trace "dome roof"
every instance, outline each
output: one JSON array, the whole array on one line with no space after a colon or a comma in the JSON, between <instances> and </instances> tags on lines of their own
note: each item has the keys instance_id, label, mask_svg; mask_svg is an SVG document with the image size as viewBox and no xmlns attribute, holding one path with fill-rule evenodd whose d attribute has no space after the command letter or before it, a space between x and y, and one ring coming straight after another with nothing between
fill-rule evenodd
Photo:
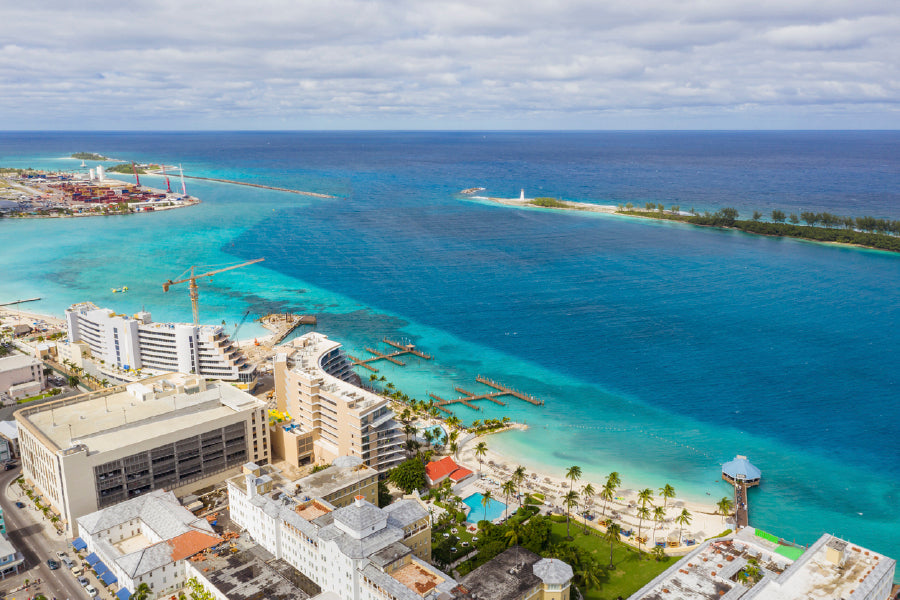
<instances>
[{"instance_id":1,"label":"dome roof","mask_svg":"<svg viewBox=\"0 0 900 600\"><path fill-rule=\"evenodd\" d=\"M761 471L751 463L746 456L737 455L734 460L725 463L722 467L722 472L732 479L738 479L750 481L761 478Z\"/></svg>"}]
</instances>

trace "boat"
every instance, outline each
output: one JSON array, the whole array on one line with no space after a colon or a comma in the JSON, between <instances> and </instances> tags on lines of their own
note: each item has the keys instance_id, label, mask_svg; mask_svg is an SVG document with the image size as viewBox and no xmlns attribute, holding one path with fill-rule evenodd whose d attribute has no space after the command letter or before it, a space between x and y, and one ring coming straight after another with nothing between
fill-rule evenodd
<instances>
[{"instance_id":1,"label":"boat","mask_svg":"<svg viewBox=\"0 0 900 600\"><path fill-rule=\"evenodd\" d=\"M83 168L87 168L85 167L87 166L84 160L82 160L82 162L80 166Z\"/></svg>"},{"instance_id":2,"label":"boat","mask_svg":"<svg viewBox=\"0 0 900 600\"><path fill-rule=\"evenodd\" d=\"M112 293L123 293L128 291L128 286L124 286L120 288L112 288Z\"/></svg>"}]
</instances>

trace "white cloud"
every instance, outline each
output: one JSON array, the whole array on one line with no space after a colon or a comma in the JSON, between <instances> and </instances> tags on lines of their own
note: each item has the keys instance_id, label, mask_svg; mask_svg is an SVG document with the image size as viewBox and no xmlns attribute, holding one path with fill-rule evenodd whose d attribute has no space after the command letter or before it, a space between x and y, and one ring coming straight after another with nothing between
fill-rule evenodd
<instances>
[{"instance_id":1,"label":"white cloud","mask_svg":"<svg viewBox=\"0 0 900 600\"><path fill-rule=\"evenodd\" d=\"M628 2L508 0L431 2L419 0L262 0L258 2L149 0L139 5L101 0L73 4L51 1L5 8L0 30L0 128L218 128L292 127L296 128L439 127L565 127L681 127L687 110L694 126L754 127L779 120L833 127L898 126L900 31L900 8L880 0L632 0ZM833 120L836 105L845 121Z\"/></svg>"}]
</instances>

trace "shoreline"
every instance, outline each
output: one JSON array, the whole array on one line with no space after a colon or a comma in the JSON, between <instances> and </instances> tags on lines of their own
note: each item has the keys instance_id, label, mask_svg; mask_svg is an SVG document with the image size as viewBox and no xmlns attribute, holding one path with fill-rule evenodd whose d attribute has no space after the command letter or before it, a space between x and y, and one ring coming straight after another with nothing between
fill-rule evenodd
<instances>
[{"instance_id":1,"label":"shoreline","mask_svg":"<svg viewBox=\"0 0 900 600\"><path fill-rule=\"evenodd\" d=\"M693 521L684 528L683 540L693 539L698 543L733 527L733 516L726 517L724 521L715 504L693 500L675 495L667 501L666 520L658 525L652 519L644 519L640 534L648 539L641 548L645 551L652 551L655 531L657 541L662 541L672 532L681 528L673 521L683 508L690 512ZM607 511L603 513L604 503L599 495L604 481L579 479L572 488L578 491L589 483L596 489L590 511L598 516L592 521L586 521L573 513L570 518L575 526L585 524L599 531L604 531L599 527L609 515L625 530L632 529L634 534L629 537L622 536L621 542L639 548L636 539L640 522L634 511L638 501L638 490L623 488L616 489L616 498L607 504ZM474 483L492 491L495 499L506 500L499 488L519 464L515 456L507 455L489 447L487 453L482 457L481 470L482 476ZM545 493L545 506L551 506L565 514L561 498L569 488L569 480L546 469L528 469L523 487L523 495L533 492ZM478 460L474 453L475 445L491 436L515 429L528 430L527 426L520 428L512 428L474 436L466 441L459 449L457 462L476 473L480 470ZM697 546L683 544L675 548L665 547L667 554L676 555L687 552ZM653 491L653 506L661 506L657 488L650 487ZM510 506L516 505L515 499L510 498ZM702 539L693 535L697 533L703 534ZM577 512L583 511L580 503Z\"/></svg>"},{"instance_id":2,"label":"shoreline","mask_svg":"<svg viewBox=\"0 0 900 600\"><path fill-rule=\"evenodd\" d=\"M896 254L900 251L871 245L829 240L823 240L801 235L792 235L752 231L733 226L694 223L688 220L692 215L682 212L677 214L665 213L668 217L664 216L658 216L655 211L645 211L635 208L623 210L614 205L604 205L562 200L555 201L566 206L542 206L531 203L533 199L503 198L479 196L472 196L471 199L486 201L496 204L518 208L530 208L554 210L565 212L587 212L608 214L621 217L631 217L650 220L675 222L696 227L737 231L749 235L780 239L794 239L823 245L872 250ZM684 219L670 217L686 217ZM805 227L800 225L793 225L797 227Z\"/></svg>"}]
</instances>

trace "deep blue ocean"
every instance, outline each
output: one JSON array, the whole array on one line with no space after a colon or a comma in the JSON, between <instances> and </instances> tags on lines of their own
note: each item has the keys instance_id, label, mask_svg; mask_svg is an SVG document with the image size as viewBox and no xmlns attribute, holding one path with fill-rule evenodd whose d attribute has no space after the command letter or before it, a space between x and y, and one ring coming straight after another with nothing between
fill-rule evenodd
<instances>
[{"instance_id":1,"label":"deep blue ocean","mask_svg":"<svg viewBox=\"0 0 900 600\"><path fill-rule=\"evenodd\" d=\"M721 462L744 453L763 471L764 485L751 493L751 524L805 544L827 531L899 558L900 444L897 440L900 255L607 215L505 207L459 196L459 190L480 185L490 197L544 196L604 204L659 202L705 211L733 205L742 213L809 210L900 219L900 132L259 133L0 133L0 166L76 168L71 152L88 151L131 160L183 164L186 173L334 194L332 200L188 179L188 191L204 200L198 207L149 215L65 220L0 220L0 302L32 295L45 299L26 308L59 314L71 303L87 300L127 313L145 307L158 319L190 320L187 288L163 293L160 284L192 265L218 265L264 256L266 262L223 274L201 284L201 320L234 325L248 309L254 317L277 309L318 313L318 330L344 343L354 355L385 337L411 339L436 358L380 371L410 395L454 397L453 386L481 390L474 377L482 373L547 401L541 409L516 401L478 413L459 408L465 420L505 414L528 423L532 429L495 437L488 445L522 457L523 464L557 470L578 463L588 478L619 470L628 487L674 485L684 498L715 501L730 491L719 479ZM262 329L248 322L237 337L259 335ZM160 188L161 177L141 179ZM128 295L110 293L128 284Z\"/></svg>"}]
</instances>

